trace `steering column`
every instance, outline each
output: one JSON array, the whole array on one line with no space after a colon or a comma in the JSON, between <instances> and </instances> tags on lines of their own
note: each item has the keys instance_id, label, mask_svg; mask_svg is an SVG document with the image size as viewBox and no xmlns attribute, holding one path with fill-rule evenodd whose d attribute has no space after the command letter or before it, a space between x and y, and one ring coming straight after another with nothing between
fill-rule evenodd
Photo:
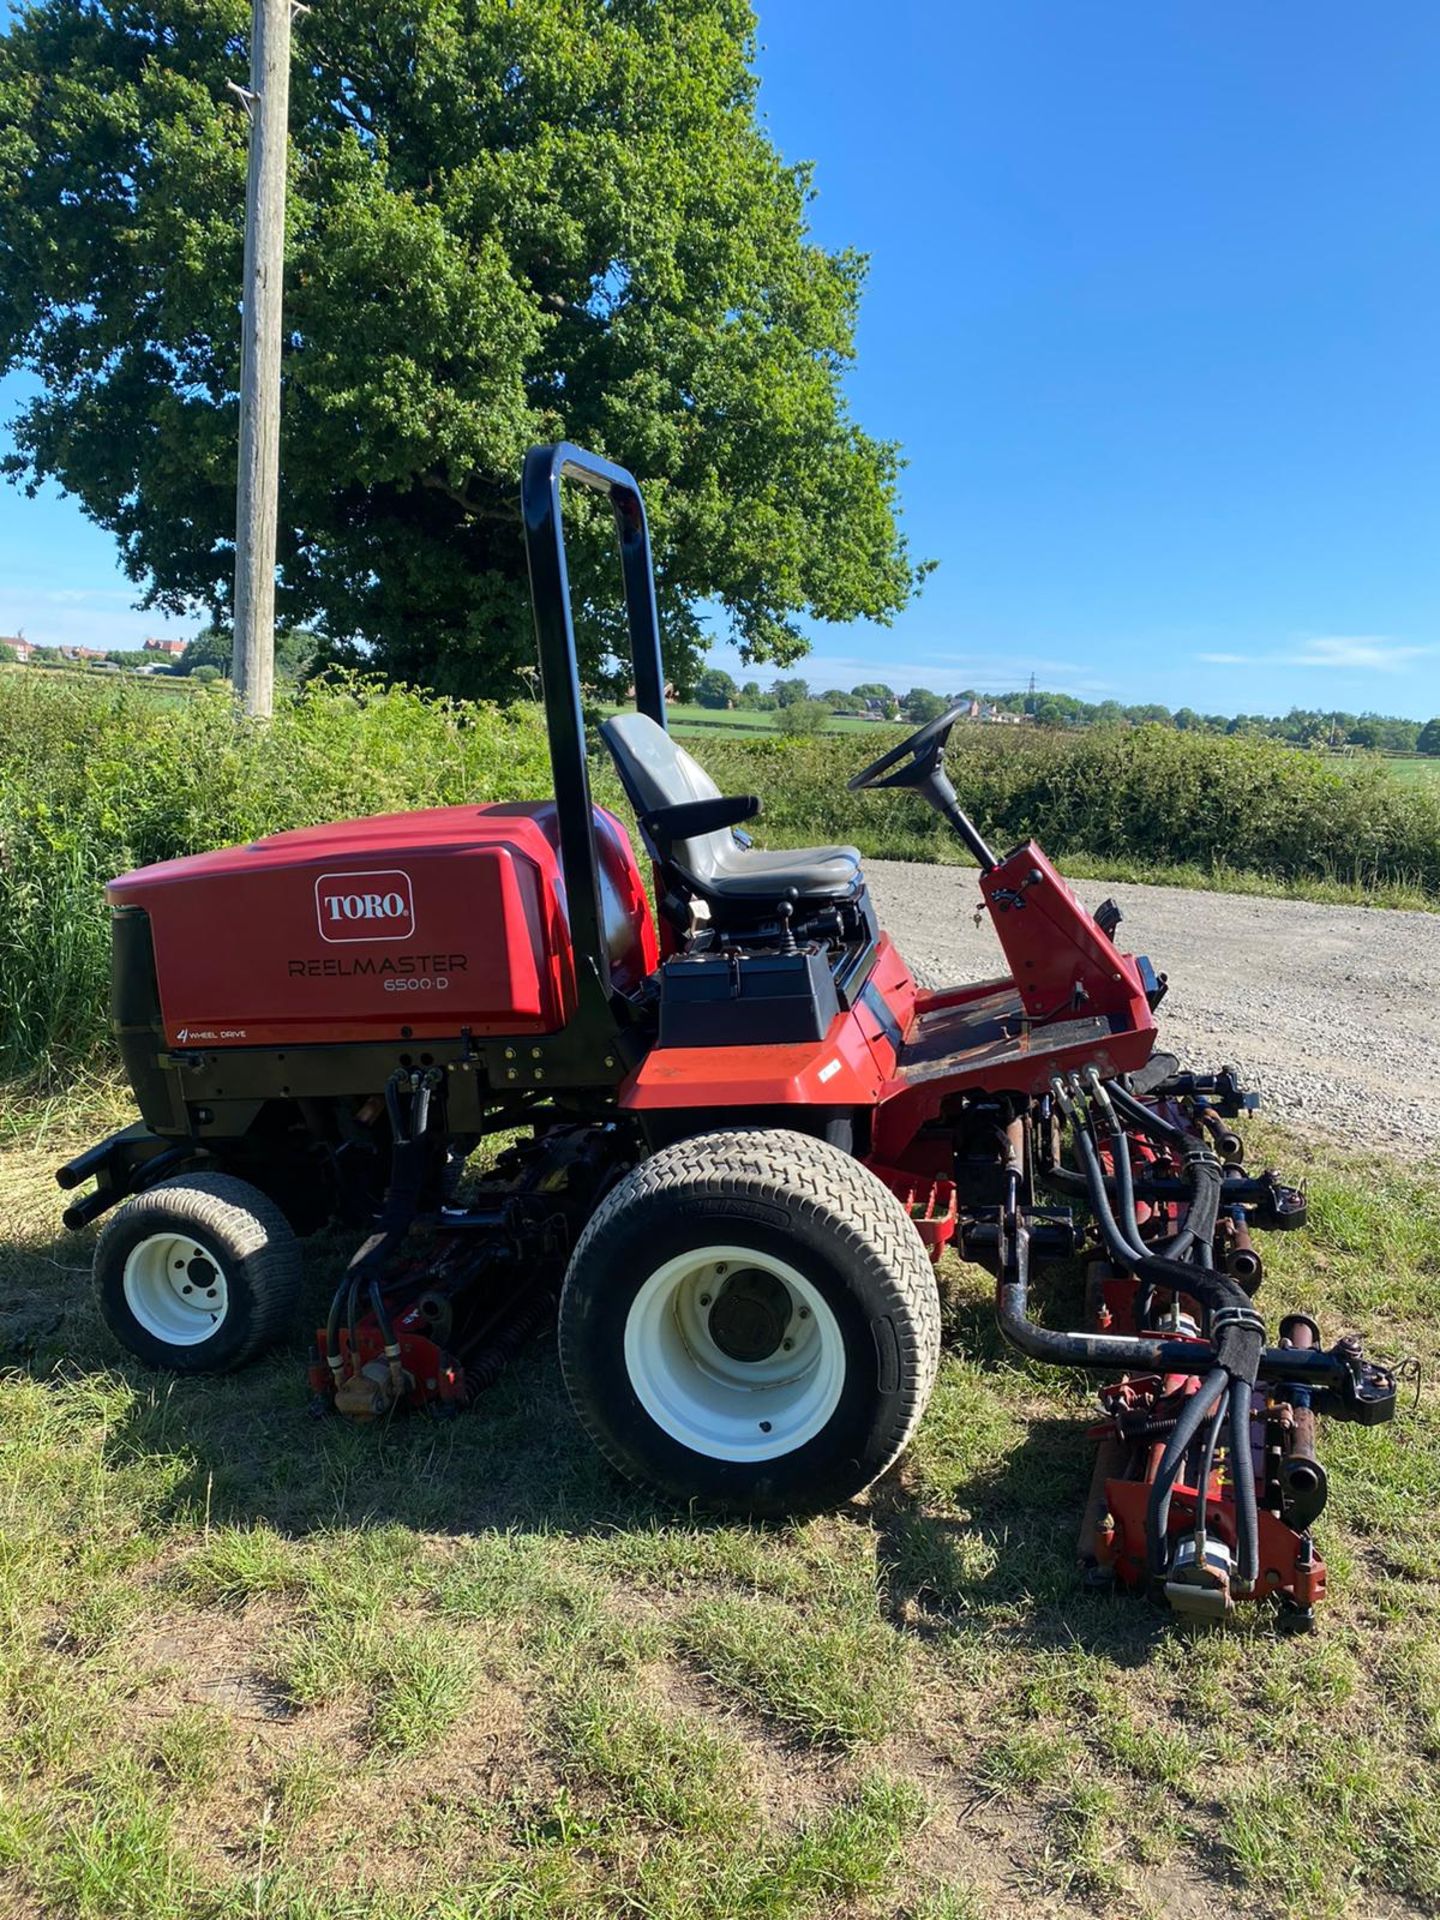
<instances>
[{"instance_id":1,"label":"steering column","mask_svg":"<svg viewBox=\"0 0 1440 1920\"><path fill-rule=\"evenodd\" d=\"M961 808L944 764L944 748L952 728L968 708L959 702L853 776L847 783L849 791L908 788L917 791L952 827L976 859L983 873L994 869L999 862L972 821Z\"/></svg>"}]
</instances>

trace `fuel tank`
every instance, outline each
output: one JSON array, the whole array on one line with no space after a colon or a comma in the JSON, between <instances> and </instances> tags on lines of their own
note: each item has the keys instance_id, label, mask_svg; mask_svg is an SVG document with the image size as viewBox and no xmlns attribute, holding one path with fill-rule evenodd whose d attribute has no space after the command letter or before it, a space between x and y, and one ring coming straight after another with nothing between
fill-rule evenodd
<instances>
[{"instance_id":1,"label":"fuel tank","mask_svg":"<svg viewBox=\"0 0 1440 1920\"><path fill-rule=\"evenodd\" d=\"M467 1028L476 1035L554 1033L565 1026L574 1004L574 966L553 802L436 809L363 819L276 834L248 845L156 864L119 877L106 890L117 924L115 1000L134 1005L141 984L122 978L126 965L153 963L164 1042L173 1048L303 1044L452 1036ZM633 988L658 962L650 905L627 833L614 815L594 809L606 937L616 986ZM147 917L149 940L119 939L120 922L135 922L137 908Z\"/></svg>"}]
</instances>

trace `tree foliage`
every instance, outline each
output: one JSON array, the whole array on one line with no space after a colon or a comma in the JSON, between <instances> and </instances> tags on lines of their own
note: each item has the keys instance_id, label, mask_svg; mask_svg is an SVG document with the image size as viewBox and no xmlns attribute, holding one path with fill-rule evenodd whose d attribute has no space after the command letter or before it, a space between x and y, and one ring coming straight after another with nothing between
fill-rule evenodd
<instances>
[{"instance_id":1,"label":"tree foliage","mask_svg":"<svg viewBox=\"0 0 1440 1920\"><path fill-rule=\"evenodd\" d=\"M926 688L912 688L900 701L902 716L915 725L923 724L939 717L952 703L948 700Z\"/></svg>"},{"instance_id":2,"label":"tree foliage","mask_svg":"<svg viewBox=\"0 0 1440 1920\"><path fill-rule=\"evenodd\" d=\"M782 734L793 736L812 735L823 731L828 727L831 717L831 709L821 700L805 697L781 704L775 725Z\"/></svg>"},{"instance_id":3,"label":"tree foliage","mask_svg":"<svg viewBox=\"0 0 1440 1920\"><path fill-rule=\"evenodd\" d=\"M776 706L782 709L808 701L810 697L809 685L802 677L779 678L771 685L770 692Z\"/></svg>"},{"instance_id":4,"label":"tree foliage","mask_svg":"<svg viewBox=\"0 0 1440 1920\"><path fill-rule=\"evenodd\" d=\"M754 21L746 0L330 0L297 24L292 85L279 606L284 622L318 625L334 651L451 692L508 693L534 652L516 492L527 445L567 436L629 465L647 487L671 677L688 687L704 654L700 604L718 607L747 658L784 665L805 650L798 618L889 620L918 579L896 524L897 449L862 432L843 397L865 261L808 239L809 169L784 164L755 120ZM127 569L153 607L228 606L232 558L246 122L225 87L247 70L248 0L35 0L0 44L0 367L29 369L43 389L20 413L12 474L29 484L54 478L121 539ZM587 678L602 683L617 594L604 515L580 502L572 563Z\"/></svg>"},{"instance_id":5,"label":"tree foliage","mask_svg":"<svg viewBox=\"0 0 1440 1920\"><path fill-rule=\"evenodd\" d=\"M712 667L704 670L697 677L694 688L694 698L699 705L708 709L725 710L738 700L739 690L732 676L722 669Z\"/></svg>"}]
</instances>

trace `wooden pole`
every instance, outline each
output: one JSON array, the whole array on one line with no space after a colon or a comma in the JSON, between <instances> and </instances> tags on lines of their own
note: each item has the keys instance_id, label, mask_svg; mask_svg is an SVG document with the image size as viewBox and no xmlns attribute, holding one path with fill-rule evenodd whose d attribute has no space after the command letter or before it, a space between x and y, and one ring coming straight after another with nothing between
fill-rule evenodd
<instances>
[{"instance_id":1,"label":"wooden pole","mask_svg":"<svg viewBox=\"0 0 1440 1920\"><path fill-rule=\"evenodd\" d=\"M278 506L281 354L289 77L292 0L254 0L249 98L250 132L244 265L235 589L234 682L250 714L268 718L273 709L275 580Z\"/></svg>"}]
</instances>

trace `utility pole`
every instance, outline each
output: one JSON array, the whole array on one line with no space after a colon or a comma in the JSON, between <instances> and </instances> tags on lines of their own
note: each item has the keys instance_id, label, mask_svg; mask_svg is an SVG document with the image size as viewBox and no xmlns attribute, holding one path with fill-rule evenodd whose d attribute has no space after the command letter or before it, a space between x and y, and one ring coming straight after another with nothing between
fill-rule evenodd
<instances>
[{"instance_id":1,"label":"utility pole","mask_svg":"<svg viewBox=\"0 0 1440 1920\"><path fill-rule=\"evenodd\" d=\"M234 681L249 714L267 718L273 710L275 580L279 478L280 395L290 41L293 0L253 0L250 87L231 89L242 95L250 117L243 298L235 589Z\"/></svg>"}]
</instances>

